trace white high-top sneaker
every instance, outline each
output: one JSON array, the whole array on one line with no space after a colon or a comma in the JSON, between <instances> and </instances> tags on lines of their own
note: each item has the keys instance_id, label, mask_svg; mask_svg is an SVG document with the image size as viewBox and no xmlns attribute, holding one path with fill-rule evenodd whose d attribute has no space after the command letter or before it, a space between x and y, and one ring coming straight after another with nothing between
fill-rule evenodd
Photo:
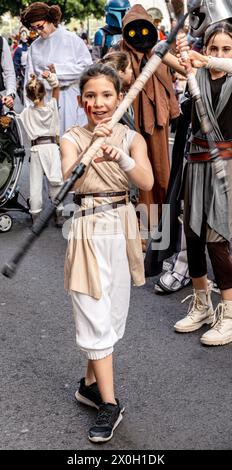
<instances>
[{"instance_id":1,"label":"white high-top sneaker","mask_svg":"<svg viewBox=\"0 0 232 470\"><path fill-rule=\"evenodd\" d=\"M175 331L182 333L195 331L202 327L205 324L211 324L214 318L213 309L211 298L211 291L199 290L194 289L193 294L186 297L181 303L185 302L188 298L192 298L190 303L188 312L186 317L178 321L174 326Z\"/></svg>"},{"instance_id":2,"label":"white high-top sneaker","mask_svg":"<svg viewBox=\"0 0 232 470\"><path fill-rule=\"evenodd\" d=\"M200 340L205 345L211 346L223 345L232 342L232 301L222 301L222 303L219 303L215 310L214 316L214 320L212 328L208 332L204 333Z\"/></svg>"}]
</instances>

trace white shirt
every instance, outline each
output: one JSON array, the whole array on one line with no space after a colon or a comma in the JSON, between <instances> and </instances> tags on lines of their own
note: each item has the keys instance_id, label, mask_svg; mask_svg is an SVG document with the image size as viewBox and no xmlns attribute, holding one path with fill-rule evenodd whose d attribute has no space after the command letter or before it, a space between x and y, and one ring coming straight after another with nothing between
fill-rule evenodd
<instances>
[{"instance_id":1,"label":"white shirt","mask_svg":"<svg viewBox=\"0 0 232 470\"><path fill-rule=\"evenodd\" d=\"M74 33L69 32L63 26L58 26L54 32L45 39L40 37L33 42L29 49L25 77L25 85L32 73L37 75L39 79L42 79L41 74L50 64L54 64L60 87L59 106L60 122L61 136L66 129L76 124L84 125L86 122L86 117L82 108L78 108L77 99L79 92L79 80L80 76L87 66L93 63L88 49L83 40ZM51 98L51 88L45 79L43 81L46 91L46 101ZM30 103L30 100L25 100L27 107Z\"/></svg>"},{"instance_id":2,"label":"white shirt","mask_svg":"<svg viewBox=\"0 0 232 470\"><path fill-rule=\"evenodd\" d=\"M68 85L74 82L78 82L81 74L87 66L91 64L92 62L91 56L87 47L82 39L75 34L68 31L63 26L58 26L57 28L48 38L44 39L40 37L33 42L29 49L25 81L27 82L31 73L38 75L50 64L54 64L55 66L57 76L61 87ZM49 84L45 81L45 86L50 90Z\"/></svg>"},{"instance_id":3,"label":"white shirt","mask_svg":"<svg viewBox=\"0 0 232 470\"><path fill-rule=\"evenodd\" d=\"M27 108L25 108L19 116L23 124L27 134L30 139L33 140L43 136L55 136L59 135L59 118L57 104L56 99L52 98L45 106L41 107L36 107L33 105Z\"/></svg>"}]
</instances>

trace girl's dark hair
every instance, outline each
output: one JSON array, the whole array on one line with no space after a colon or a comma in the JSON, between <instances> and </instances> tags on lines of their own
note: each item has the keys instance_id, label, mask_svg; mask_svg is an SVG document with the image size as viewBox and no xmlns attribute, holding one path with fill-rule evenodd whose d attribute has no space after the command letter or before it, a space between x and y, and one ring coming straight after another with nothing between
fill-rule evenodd
<instances>
[{"instance_id":1,"label":"girl's dark hair","mask_svg":"<svg viewBox=\"0 0 232 470\"><path fill-rule=\"evenodd\" d=\"M31 100L35 105L39 103L42 100L46 93L46 91L43 83L39 80L37 78L35 75L31 74L31 79L27 82L26 87L26 92L27 98Z\"/></svg>"},{"instance_id":2,"label":"girl's dark hair","mask_svg":"<svg viewBox=\"0 0 232 470\"><path fill-rule=\"evenodd\" d=\"M100 76L104 76L108 78L113 84L116 91L117 95L120 93L121 89L121 81L115 69L107 65L105 65L101 63L97 63L90 66L87 70L83 72L80 78L79 86L80 90L80 93L82 96L84 87L89 80Z\"/></svg>"},{"instance_id":3,"label":"girl's dark hair","mask_svg":"<svg viewBox=\"0 0 232 470\"><path fill-rule=\"evenodd\" d=\"M58 5L54 5L50 6L45 3L41 2L36 2L31 4L22 12L20 20L25 27L30 28L31 24L31 23L36 22L41 20L45 20L49 22L55 24L53 25L57 27L60 22L62 13L60 8Z\"/></svg>"},{"instance_id":4,"label":"girl's dark hair","mask_svg":"<svg viewBox=\"0 0 232 470\"><path fill-rule=\"evenodd\" d=\"M106 54L99 62L113 67L114 68L118 71L126 72L125 71L126 69L130 63L130 57L128 53L127 52L115 51L116 52L111 52Z\"/></svg>"},{"instance_id":5,"label":"girl's dark hair","mask_svg":"<svg viewBox=\"0 0 232 470\"><path fill-rule=\"evenodd\" d=\"M229 22L224 21L222 22L215 23L211 25L206 29L204 37L204 45L206 48L208 44L210 40L210 39L214 38L217 34L222 33L229 35L232 39L232 24Z\"/></svg>"}]
</instances>

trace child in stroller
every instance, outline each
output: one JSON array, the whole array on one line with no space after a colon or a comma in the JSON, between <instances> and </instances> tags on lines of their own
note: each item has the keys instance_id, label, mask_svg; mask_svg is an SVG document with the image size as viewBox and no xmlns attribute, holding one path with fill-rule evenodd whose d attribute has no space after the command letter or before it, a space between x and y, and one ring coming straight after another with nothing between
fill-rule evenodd
<instances>
[{"instance_id":1,"label":"child in stroller","mask_svg":"<svg viewBox=\"0 0 232 470\"><path fill-rule=\"evenodd\" d=\"M0 232L6 232L11 229L13 222L11 217L8 212L13 211L22 211L29 214L29 208L27 202L20 192L17 186L23 164L25 153L22 143L22 138L21 131L14 112L9 112L3 116L0 108ZM22 204L17 200L20 194L26 205ZM2 104L1 99L0 102Z\"/></svg>"}]
</instances>

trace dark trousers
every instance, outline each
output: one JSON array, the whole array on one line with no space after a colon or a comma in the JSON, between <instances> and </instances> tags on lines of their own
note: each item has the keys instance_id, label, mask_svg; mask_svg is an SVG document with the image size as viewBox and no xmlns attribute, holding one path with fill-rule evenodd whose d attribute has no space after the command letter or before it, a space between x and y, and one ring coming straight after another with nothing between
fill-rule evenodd
<instances>
[{"instance_id":1,"label":"dark trousers","mask_svg":"<svg viewBox=\"0 0 232 470\"><path fill-rule=\"evenodd\" d=\"M230 244L227 240L220 242L206 242L206 224L203 224L200 237L193 233L187 236L186 235L187 253L190 277L195 278L201 277L207 274L206 247L207 246L209 256L212 266L216 282L220 290L224 290L232 288L232 257L230 248Z\"/></svg>"}]
</instances>

